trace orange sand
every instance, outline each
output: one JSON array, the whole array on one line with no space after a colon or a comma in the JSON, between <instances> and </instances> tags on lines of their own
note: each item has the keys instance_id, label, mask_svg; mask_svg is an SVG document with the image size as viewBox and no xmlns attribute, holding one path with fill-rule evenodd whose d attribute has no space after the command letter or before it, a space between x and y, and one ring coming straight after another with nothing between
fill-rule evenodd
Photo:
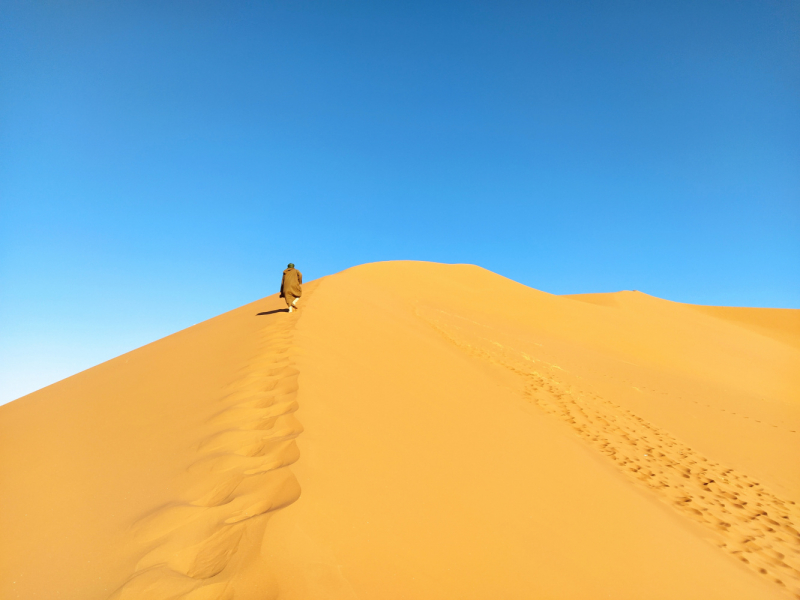
<instances>
[{"instance_id":1,"label":"orange sand","mask_svg":"<svg viewBox=\"0 0 800 600\"><path fill-rule=\"evenodd\" d=\"M394 262L360 266L306 285L299 313L275 312L283 302L274 295L177 333L0 407L0 598L97 600L434 599L767 599L800 596L800 412L800 311L694 306L665 301L636 292L561 297L539 292L474 266Z\"/></svg>"}]
</instances>

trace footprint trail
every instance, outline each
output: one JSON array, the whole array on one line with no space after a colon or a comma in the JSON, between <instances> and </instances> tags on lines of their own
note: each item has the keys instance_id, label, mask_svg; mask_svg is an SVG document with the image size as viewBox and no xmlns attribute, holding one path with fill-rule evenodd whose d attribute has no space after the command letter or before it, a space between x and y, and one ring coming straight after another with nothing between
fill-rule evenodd
<instances>
[{"instance_id":1,"label":"footprint trail","mask_svg":"<svg viewBox=\"0 0 800 600\"><path fill-rule=\"evenodd\" d=\"M269 320L260 333L259 352L229 386L220 402L220 410L209 422L215 432L197 442L197 459L187 470L196 487L189 490L190 502L164 506L145 516L134 524L132 533L144 549L133 574L108 600L140 600L147 597L165 600L212 600L277 598L278 592L274 580L260 557L260 549L270 515L296 501L300 494L299 484L289 468L300 456L295 440L303 429L295 417L298 373L292 358L292 338L297 315L279 314Z\"/></svg>"},{"instance_id":2,"label":"footprint trail","mask_svg":"<svg viewBox=\"0 0 800 600\"><path fill-rule=\"evenodd\" d=\"M562 421L589 445L604 455L627 477L688 518L703 526L720 549L784 590L793 597L800 599L800 510L794 501L780 496L752 477L707 458L669 433L628 410L588 390L580 390L564 381L564 368L531 356L535 351L521 352L508 343L502 344L493 339L485 327L472 332L475 327L454 325L451 314L417 309L416 314L440 333L446 340L471 356L508 369L523 378L525 397L540 409ZM442 322L442 313L451 318L449 322Z\"/></svg>"},{"instance_id":3,"label":"footprint trail","mask_svg":"<svg viewBox=\"0 0 800 600\"><path fill-rule=\"evenodd\" d=\"M719 547L757 572L800 598L800 513L794 501L781 498L750 477L706 458L669 434L627 410L598 396L589 396L567 392L552 379L532 372L526 394L541 409L567 423L575 433L607 457L625 474L647 488L687 517L713 530Z\"/></svg>"}]
</instances>

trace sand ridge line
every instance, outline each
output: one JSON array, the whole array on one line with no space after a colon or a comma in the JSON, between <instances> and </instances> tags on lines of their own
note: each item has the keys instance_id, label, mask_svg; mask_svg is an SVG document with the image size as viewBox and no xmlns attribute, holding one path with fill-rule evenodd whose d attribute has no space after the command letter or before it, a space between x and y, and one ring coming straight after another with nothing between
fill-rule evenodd
<instances>
[{"instance_id":1,"label":"sand ridge line","mask_svg":"<svg viewBox=\"0 0 800 600\"><path fill-rule=\"evenodd\" d=\"M195 600L227 599L244 595L236 581L248 579L248 590L256 591L259 599L277 597L277 589L271 575L259 560L264 531L270 515L296 501L300 494L299 484L288 467L300 458L296 440L303 428L295 417L298 373L293 361L293 332L300 313L280 314L270 318L259 333L258 353L238 374L220 401L222 408L207 422L217 430L196 443L197 460L186 469L198 484L188 494L194 501L163 506L134 523L132 533L145 550L131 577L108 600L140 600L144 598Z\"/></svg>"},{"instance_id":2,"label":"sand ridge line","mask_svg":"<svg viewBox=\"0 0 800 600\"><path fill-rule=\"evenodd\" d=\"M681 514L706 527L721 549L796 598L800 598L800 510L794 501L782 498L752 478L708 459L668 433L631 412L591 392L584 392L561 382L554 372L564 369L489 340L490 344L479 346L480 340L469 342L473 337L457 328L423 316L415 309L416 315L424 320L448 341L471 356L503 367L523 377L526 382L524 394L534 405L564 422L583 440L610 459L626 477L648 490ZM509 351L523 358L524 362L508 357ZM529 363L536 363L536 369L530 368Z\"/></svg>"}]
</instances>

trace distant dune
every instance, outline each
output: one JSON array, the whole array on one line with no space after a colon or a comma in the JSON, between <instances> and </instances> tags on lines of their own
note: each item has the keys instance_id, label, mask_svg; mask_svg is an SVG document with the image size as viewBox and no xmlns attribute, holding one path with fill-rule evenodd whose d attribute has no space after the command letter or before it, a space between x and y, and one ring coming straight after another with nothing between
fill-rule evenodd
<instances>
[{"instance_id":1,"label":"distant dune","mask_svg":"<svg viewBox=\"0 0 800 600\"><path fill-rule=\"evenodd\" d=\"M635 292L557 296L534 290L475 266L391 261L361 266L306 284L299 313L286 314L282 300L272 295L143 347L0 407L0 598L88 600L588 599L760 599L800 597L800 423L800 311L684 305Z\"/></svg>"}]
</instances>

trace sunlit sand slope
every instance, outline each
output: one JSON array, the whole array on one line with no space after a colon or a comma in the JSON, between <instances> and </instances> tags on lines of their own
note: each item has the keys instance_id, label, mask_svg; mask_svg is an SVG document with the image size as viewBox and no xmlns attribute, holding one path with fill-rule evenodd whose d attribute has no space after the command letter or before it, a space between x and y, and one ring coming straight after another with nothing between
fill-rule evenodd
<instances>
[{"instance_id":1,"label":"sunlit sand slope","mask_svg":"<svg viewBox=\"0 0 800 600\"><path fill-rule=\"evenodd\" d=\"M476 267L410 263L389 263L360 266L322 281L297 329L300 378L301 459L293 469L304 491L301 500L274 517L263 548L286 598L780 598L800 590L797 496L800 491L800 408L797 397L800 352L778 339L686 306L635 293L608 294L600 304L541 293Z\"/></svg>"},{"instance_id":2,"label":"sunlit sand slope","mask_svg":"<svg viewBox=\"0 0 800 600\"><path fill-rule=\"evenodd\" d=\"M360 266L307 285L300 313L273 312L283 303L273 296L180 332L0 408L0 597L127 600L544 598L687 599L790 598L800 593L800 408L800 311L689 306L630 292L559 297L537 291L474 266L395 262Z\"/></svg>"}]
</instances>

